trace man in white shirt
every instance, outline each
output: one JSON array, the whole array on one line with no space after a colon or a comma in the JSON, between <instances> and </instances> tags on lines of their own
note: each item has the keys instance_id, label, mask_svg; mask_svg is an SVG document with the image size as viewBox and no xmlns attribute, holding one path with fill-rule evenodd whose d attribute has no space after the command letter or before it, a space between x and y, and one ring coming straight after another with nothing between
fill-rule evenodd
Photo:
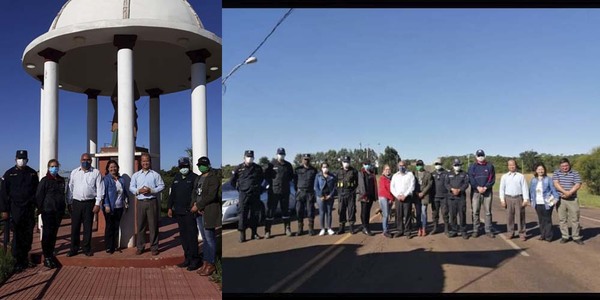
<instances>
[{"instance_id":1,"label":"man in white shirt","mask_svg":"<svg viewBox=\"0 0 600 300\"><path fill-rule=\"evenodd\" d=\"M398 164L398 169L399 171L394 174L391 181L390 188L392 194L395 198L396 216L396 226L398 231L393 237L397 237L404 235L410 240L411 218L411 212L412 196L415 185L415 178L412 172L407 170L405 161L400 161Z\"/></svg>"},{"instance_id":2,"label":"man in white shirt","mask_svg":"<svg viewBox=\"0 0 600 300\"><path fill-rule=\"evenodd\" d=\"M529 202L529 192L527 183L523 174L517 171L517 165L515 160L511 159L507 164L509 172L503 175L501 178L499 193L501 204L504 208L508 208L507 233L509 239L517 237L514 231L514 225L515 211L517 216L518 234L521 240L525 241L526 239L525 224L525 208Z\"/></svg>"},{"instance_id":3,"label":"man in white shirt","mask_svg":"<svg viewBox=\"0 0 600 300\"><path fill-rule=\"evenodd\" d=\"M91 156L87 153L83 153L80 160L81 166L73 170L70 175L67 194L67 200L68 208L71 214L71 248L67 255L69 257L77 255L80 247L80 227L83 222L83 242L81 248L86 256L94 256L91 248L92 226L94 215L99 212L103 194L104 188L101 175L99 171L91 166Z\"/></svg>"}]
</instances>

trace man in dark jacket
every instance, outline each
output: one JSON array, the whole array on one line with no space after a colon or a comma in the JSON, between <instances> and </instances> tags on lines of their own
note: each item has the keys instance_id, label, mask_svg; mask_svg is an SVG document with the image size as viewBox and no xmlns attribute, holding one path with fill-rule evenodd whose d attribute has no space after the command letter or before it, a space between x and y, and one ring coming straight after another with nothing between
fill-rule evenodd
<instances>
[{"instance_id":1,"label":"man in dark jacket","mask_svg":"<svg viewBox=\"0 0 600 300\"><path fill-rule=\"evenodd\" d=\"M342 169L339 170L337 175L338 181L339 203L339 219L340 225L337 234L341 234L345 233L345 222L349 221L350 225L350 232L355 235L354 226L356 215L356 201L355 196L358 183L358 171L350 165L350 156L345 156L342 160Z\"/></svg>"},{"instance_id":2,"label":"man in dark jacket","mask_svg":"<svg viewBox=\"0 0 600 300\"><path fill-rule=\"evenodd\" d=\"M484 151L480 149L476 151L476 160L469 168L468 174L471 187L471 192L473 229L472 236L474 238L478 237L480 224L480 213L481 207L483 204L485 215L485 231L487 236L491 238L495 237L492 227L492 212L493 186L495 183L495 169L492 163L486 161Z\"/></svg>"},{"instance_id":3,"label":"man in dark jacket","mask_svg":"<svg viewBox=\"0 0 600 300\"><path fill-rule=\"evenodd\" d=\"M34 214L36 203L35 196L39 182L39 178L36 171L27 166L28 158L27 150L18 150L16 153L16 165L5 172L3 178L0 199L0 211L3 220L9 220L9 213L12 217L11 227L15 230L12 243L12 255L16 259L15 272L20 272L24 269L35 266L35 264L27 259L33 242Z\"/></svg>"},{"instance_id":4,"label":"man in dark jacket","mask_svg":"<svg viewBox=\"0 0 600 300\"><path fill-rule=\"evenodd\" d=\"M432 189L433 194L432 213L434 221L434 225L431 234L435 234L437 232L437 228L439 221L439 215L441 212L444 223L444 230L445 234L448 234L449 226L448 207L447 200L448 192L445 186L445 176L447 175L448 171L443 168L442 164L441 159L437 159L434 163L435 170L432 174L434 187Z\"/></svg>"},{"instance_id":5,"label":"man in dark jacket","mask_svg":"<svg viewBox=\"0 0 600 300\"><path fill-rule=\"evenodd\" d=\"M462 163L459 159L455 159L453 163L453 171L448 173L446 176L445 185L448 192L449 219L450 223L450 227L448 237L455 237L459 229L463 239L468 239L466 225L466 190L469 186L469 179L467 174L462 169ZM457 224L457 214L458 218L459 224Z\"/></svg>"},{"instance_id":6,"label":"man in dark jacket","mask_svg":"<svg viewBox=\"0 0 600 300\"><path fill-rule=\"evenodd\" d=\"M303 164L295 169L294 184L296 191L296 210L298 221L298 230L297 235L299 236L303 234L303 230L305 211L309 220L309 233L311 236L315 234L314 229L315 205L316 201L316 197L314 189L314 182L318 171L310 163L310 154L305 154L303 157Z\"/></svg>"},{"instance_id":7,"label":"man in dark jacket","mask_svg":"<svg viewBox=\"0 0 600 300\"><path fill-rule=\"evenodd\" d=\"M262 184L264 177L263 170L258 164L254 163L254 150L246 150L244 156L244 163L237 166L233 173L231 180L231 185L239 191L238 213L239 218L238 225L238 231L240 231L240 243L246 242L246 237L245 230L250 226L252 233L251 238L257 240L261 238L257 232L258 221L257 218L257 212L262 204L260 197L262 190Z\"/></svg>"},{"instance_id":8,"label":"man in dark jacket","mask_svg":"<svg viewBox=\"0 0 600 300\"><path fill-rule=\"evenodd\" d=\"M427 218L427 207L431 201L432 176L431 173L425 170L423 161L419 159L416 163L415 184L415 189L413 193L413 202L415 206L416 215L418 231L418 236L426 236Z\"/></svg>"},{"instance_id":9,"label":"man in dark jacket","mask_svg":"<svg viewBox=\"0 0 600 300\"><path fill-rule=\"evenodd\" d=\"M265 172L265 177L269 180L268 197L267 210L265 224L265 238L271 238L271 226L273 222L276 209L278 204L280 206L286 235L291 236L290 220L289 213L289 208L290 186L294 178L294 171L291 163L285 160L286 153L284 148L277 148L277 158L272 161L269 168Z\"/></svg>"},{"instance_id":10,"label":"man in dark jacket","mask_svg":"<svg viewBox=\"0 0 600 300\"><path fill-rule=\"evenodd\" d=\"M188 272L200 268L201 262L197 239L198 233L198 229L196 225L196 214L191 212L193 191L194 191L194 183L199 176L190 171L190 162L188 157L179 158L178 164L179 172L175 177L171 187L167 205L169 218L175 217L177 221L179 229L181 242L184 252L185 259L183 263L176 265L181 268L187 268Z\"/></svg>"},{"instance_id":11,"label":"man in dark jacket","mask_svg":"<svg viewBox=\"0 0 600 300\"><path fill-rule=\"evenodd\" d=\"M195 181L194 186L193 197L194 203L192 207L192 212L203 215L204 229L206 238L203 242L204 259L204 263L202 267L197 273L203 276L208 276L213 274L216 269L215 265L216 259L217 246L216 237L216 228L221 227L222 223L222 200L221 181L222 177L219 170L212 169L208 157L203 156L198 159L197 165L201 174Z\"/></svg>"},{"instance_id":12,"label":"man in dark jacket","mask_svg":"<svg viewBox=\"0 0 600 300\"><path fill-rule=\"evenodd\" d=\"M367 160L363 162L363 167L358 174L358 186L356 190L357 198L361 205L361 220L363 228L362 231L365 235L372 236L374 235L370 230L369 226L370 218L370 213L373 202L377 200L377 184L376 177L372 169L370 161Z\"/></svg>"}]
</instances>

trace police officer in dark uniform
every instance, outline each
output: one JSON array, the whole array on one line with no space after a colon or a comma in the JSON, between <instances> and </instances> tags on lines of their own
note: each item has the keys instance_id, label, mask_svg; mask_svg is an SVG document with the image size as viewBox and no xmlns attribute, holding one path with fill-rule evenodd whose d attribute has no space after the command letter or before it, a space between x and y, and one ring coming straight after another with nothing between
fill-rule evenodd
<instances>
[{"instance_id":1,"label":"police officer in dark uniform","mask_svg":"<svg viewBox=\"0 0 600 300\"><path fill-rule=\"evenodd\" d=\"M460 233L464 239L468 239L466 225L466 190L469 186L469 181L467 173L462 170L461 167L462 163L459 159L455 159L453 163L453 171L449 172L446 176L445 186L448 191L448 197L449 215L450 227L448 237L455 237L460 228ZM459 225L457 225L457 214L459 219Z\"/></svg>"},{"instance_id":2,"label":"police officer in dark uniform","mask_svg":"<svg viewBox=\"0 0 600 300\"><path fill-rule=\"evenodd\" d=\"M350 156L346 156L342 158L342 164L343 168L339 170L337 175L338 181L339 203L339 219L340 225L337 234L341 234L345 233L345 222L349 220L350 226L350 232L355 235L354 224L356 220L356 190L358 183L358 171L350 165ZM348 219L346 216L346 211L348 211Z\"/></svg>"},{"instance_id":3,"label":"police officer in dark uniform","mask_svg":"<svg viewBox=\"0 0 600 300\"><path fill-rule=\"evenodd\" d=\"M233 173L231 181L232 186L237 189L239 193L238 214L239 218L238 225L238 231L240 231L240 243L245 242L246 238L245 230L250 226L252 233L251 238L257 240L261 238L257 233L258 219L257 221L258 213L257 212L262 204L260 200L260 195L262 191L262 184L264 177L263 170L258 164L254 163L254 150L246 150L244 156L244 163L237 166Z\"/></svg>"},{"instance_id":4,"label":"police officer in dark uniform","mask_svg":"<svg viewBox=\"0 0 600 300\"><path fill-rule=\"evenodd\" d=\"M449 228L448 206L447 202L448 192L445 186L445 178L448 173L448 171L443 168L442 164L441 159L437 159L434 163L435 170L432 172L434 187L433 189L434 193L432 209L432 213L434 221L434 226L431 234L435 234L437 231L437 227L439 223L439 216L441 212L443 218L444 224L444 230L445 234L448 234Z\"/></svg>"},{"instance_id":5,"label":"police officer in dark uniform","mask_svg":"<svg viewBox=\"0 0 600 300\"><path fill-rule=\"evenodd\" d=\"M289 209L290 185L293 181L294 177L294 171L291 163L285 160L286 153L284 148L277 148L277 158L272 161L265 172L265 178L269 181L267 210L265 224L265 238L271 238L271 226L273 222L276 209L278 204L280 206L286 235L291 236Z\"/></svg>"},{"instance_id":6,"label":"police officer in dark uniform","mask_svg":"<svg viewBox=\"0 0 600 300\"><path fill-rule=\"evenodd\" d=\"M185 268L189 271L195 270L199 268L201 264L201 259L197 242L198 230L196 222L196 214L191 212L192 202L193 202L192 195L194 191L194 183L198 175L191 171L189 158L183 157L178 160L179 173L175 177L170 189L167 206L168 210L168 217L175 217L178 224L181 240L181 244L184 251L184 261L176 266L181 268Z\"/></svg>"},{"instance_id":7,"label":"police officer in dark uniform","mask_svg":"<svg viewBox=\"0 0 600 300\"><path fill-rule=\"evenodd\" d=\"M310 236L315 235L314 228L315 207L316 197L314 189L314 182L318 171L310 164L311 154L304 154L303 159L302 166L300 166L295 169L294 184L296 191L296 209L298 221L298 229L297 236L303 235L303 229L305 212L307 212L309 231Z\"/></svg>"},{"instance_id":8,"label":"police officer in dark uniform","mask_svg":"<svg viewBox=\"0 0 600 300\"><path fill-rule=\"evenodd\" d=\"M2 184L2 192L0 195L0 211L4 220L9 219L9 212L12 217L11 225L14 230L14 234L12 246L12 255L16 259L15 272L19 272L26 268L36 266L28 260L28 255L32 245L33 237L33 229L35 224L34 217L34 212L36 204L35 197L39 180L38 173L27 165L28 159L28 155L26 150L18 150L16 153L16 166L11 168L4 173Z\"/></svg>"}]
</instances>

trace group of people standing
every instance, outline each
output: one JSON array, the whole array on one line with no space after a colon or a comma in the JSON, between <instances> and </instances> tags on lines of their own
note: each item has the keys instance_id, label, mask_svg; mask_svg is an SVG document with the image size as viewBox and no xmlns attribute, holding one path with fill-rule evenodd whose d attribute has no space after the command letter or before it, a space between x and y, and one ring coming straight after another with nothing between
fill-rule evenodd
<instances>
[{"instance_id":1,"label":"group of people standing","mask_svg":"<svg viewBox=\"0 0 600 300\"><path fill-rule=\"evenodd\" d=\"M16 261L15 273L36 265L28 259L32 244L36 207L42 221L42 248L44 259L43 264L48 268L55 268L59 265L55 249L58 229L67 208L71 216L71 246L66 256L71 257L79 254L80 250L87 256L93 256L91 241L94 215L102 211L106 221L104 244L107 253L112 254L119 249L119 231L121 219L130 202L136 199L137 219L137 255L144 253L146 229L150 232L150 247L152 255L158 255L158 226L159 212L158 197L165 186L159 173L151 169L151 156L147 153L142 153L140 161L141 169L133 174L130 180L126 180L119 173L119 164L114 160L107 161L105 177L91 165L92 159L90 153L81 154L80 166L71 171L68 183L59 174L60 164L57 159L52 159L47 162L48 171L40 181L36 171L27 165L28 155L27 150L18 150L15 159L16 165L5 172L0 184L0 212L3 220L10 220L13 229L12 254ZM190 211L201 215L205 213L215 215L218 222L206 224L205 228L214 242L214 229L220 225L220 180L215 172L211 172L210 163L205 156L198 160L199 169L207 172L196 179L186 196ZM215 271L214 263L216 248L216 242L204 244L205 254L205 262L201 270L208 275ZM210 182L211 188L202 190L203 182ZM83 241L80 240L81 226L83 224ZM193 238L197 248L197 231ZM189 258L186 252L186 263ZM218 183L214 185L215 177ZM212 221L215 217L207 218Z\"/></svg>"},{"instance_id":2,"label":"group of people standing","mask_svg":"<svg viewBox=\"0 0 600 300\"><path fill-rule=\"evenodd\" d=\"M334 197L338 197L339 226L336 234L344 234L348 222L350 232L354 234L361 231L366 235L372 236L369 213L374 202L379 202L382 218L383 236L390 238L404 236L412 238L412 230L417 229L417 237L438 233L441 214L444 222L443 231L449 237L476 238L483 234L490 238L495 238L496 232L492 227L492 211L493 187L497 181L494 165L486 159L484 151L480 149L475 152L476 161L464 171L460 159L453 159L452 170L445 170L440 159L434 162L435 171L428 172L422 159L416 161L416 172L409 171L405 161L398 161L398 171L393 174L389 165L384 165L378 183L370 160L363 161L361 170L357 170L350 165L350 157L342 157L342 167L335 175L330 171L328 162L322 162L320 172L310 164L310 154L302 154L302 165L294 169L285 159L285 149L279 148L275 159L264 169L253 162L254 154L252 150L245 151L245 161L233 171L232 184L240 193L238 209L240 218L238 225L241 243L246 240L245 229L251 227L253 239L259 239L257 214L253 210L260 208L260 194L265 188L268 193L265 233L265 238L270 238L275 209L280 206L286 236L302 235L305 215L309 218L308 233L314 236L314 204L318 204L321 229L318 235L334 235L331 218ZM525 228L525 208L530 205L535 208L540 226L540 240L552 241L552 209L556 207L559 214L562 244L568 242L571 237L578 244L584 244L580 234L577 191L581 186L581 177L572 168L567 158L560 160L560 169L555 171L552 178L548 177L543 163L536 164L534 176L528 186L523 174L517 171L516 160L507 161L508 172L502 175L499 194L501 205L507 209L507 233L510 238L527 239ZM298 219L298 230L296 234L291 233L288 205L291 183L296 189L296 212ZM470 188L473 231L469 235L467 231L467 193ZM388 222L392 209L395 209L396 232L392 235ZM361 229L355 226L357 201L361 207ZM428 231L428 205L432 207L432 229ZM484 225L481 229L480 214L483 209ZM514 228L516 215L517 232Z\"/></svg>"}]
</instances>

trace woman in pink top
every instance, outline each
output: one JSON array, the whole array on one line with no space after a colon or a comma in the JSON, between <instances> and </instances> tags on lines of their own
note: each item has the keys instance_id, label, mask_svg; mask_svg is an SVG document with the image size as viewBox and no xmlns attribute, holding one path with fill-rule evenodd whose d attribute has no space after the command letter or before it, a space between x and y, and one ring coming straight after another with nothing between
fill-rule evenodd
<instances>
[{"instance_id":1,"label":"woman in pink top","mask_svg":"<svg viewBox=\"0 0 600 300\"><path fill-rule=\"evenodd\" d=\"M391 192L390 187L391 180L392 176L390 166L386 164L383 168L382 176L380 176L379 180L379 184L378 193L379 203L382 213L382 219L383 235L388 238L392 237L388 231L388 218L391 206L394 200L394 197Z\"/></svg>"}]
</instances>

